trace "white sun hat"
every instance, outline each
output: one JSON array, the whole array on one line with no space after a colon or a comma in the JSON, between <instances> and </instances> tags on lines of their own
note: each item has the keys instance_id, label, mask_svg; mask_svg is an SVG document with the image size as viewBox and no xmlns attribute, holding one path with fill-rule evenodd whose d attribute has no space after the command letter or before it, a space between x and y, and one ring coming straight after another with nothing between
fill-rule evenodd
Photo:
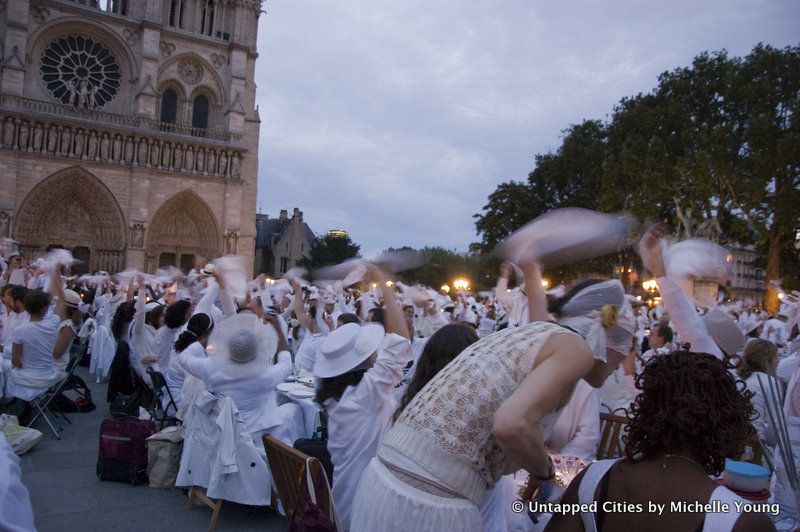
<instances>
[{"instance_id":1,"label":"white sun hat","mask_svg":"<svg viewBox=\"0 0 800 532\"><path fill-rule=\"evenodd\" d=\"M316 376L322 378L329 378L338 376L353 370L370 357L380 347L385 335L385 329L379 324L370 323L363 325L351 323L339 327L326 336L320 347L313 371Z\"/></svg>"},{"instance_id":2,"label":"white sun hat","mask_svg":"<svg viewBox=\"0 0 800 532\"><path fill-rule=\"evenodd\" d=\"M215 328L209 341L209 355L216 368L225 375L236 378L244 378L257 375L270 366L270 359L274 356L277 349L277 335L270 335L267 328L255 314L247 312L243 312L223 319Z\"/></svg>"}]
</instances>

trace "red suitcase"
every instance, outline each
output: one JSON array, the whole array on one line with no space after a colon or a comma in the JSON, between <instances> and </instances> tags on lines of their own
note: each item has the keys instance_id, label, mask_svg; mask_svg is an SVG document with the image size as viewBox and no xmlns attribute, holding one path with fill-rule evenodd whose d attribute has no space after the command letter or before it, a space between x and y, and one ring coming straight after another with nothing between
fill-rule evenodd
<instances>
[{"instance_id":1,"label":"red suitcase","mask_svg":"<svg viewBox=\"0 0 800 532\"><path fill-rule=\"evenodd\" d=\"M154 420L142 420L132 416L126 416L120 418L104 420L101 424L100 433L99 455L97 465L97 474L100 480L127 482L135 485L147 482L146 474L148 458L146 439L156 432Z\"/></svg>"}]
</instances>

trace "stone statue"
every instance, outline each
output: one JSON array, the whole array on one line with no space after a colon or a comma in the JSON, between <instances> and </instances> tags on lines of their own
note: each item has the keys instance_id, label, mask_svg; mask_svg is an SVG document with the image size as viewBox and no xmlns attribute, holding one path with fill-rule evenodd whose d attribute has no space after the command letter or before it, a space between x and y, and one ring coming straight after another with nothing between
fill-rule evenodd
<instances>
[{"instance_id":1,"label":"stone statue","mask_svg":"<svg viewBox=\"0 0 800 532\"><path fill-rule=\"evenodd\" d=\"M100 87L99 84L92 87L88 99L88 106L91 108L95 108L98 106L97 95Z\"/></svg>"},{"instance_id":2,"label":"stone statue","mask_svg":"<svg viewBox=\"0 0 800 532\"><path fill-rule=\"evenodd\" d=\"M227 177L228 165L229 152L226 150L221 154L219 158L218 169L218 174L222 177Z\"/></svg>"},{"instance_id":3,"label":"stone statue","mask_svg":"<svg viewBox=\"0 0 800 532\"><path fill-rule=\"evenodd\" d=\"M196 154L195 169L198 174L202 174L204 172L205 156L205 149L201 147Z\"/></svg>"},{"instance_id":4,"label":"stone statue","mask_svg":"<svg viewBox=\"0 0 800 532\"><path fill-rule=\"evenodd\" d=\"M236 231L231 230L227 232L226 241L226 254L232 255L237 253L238 245L238 235Z\"/></svg>"},{"instance_id":5,"label":"stone statue","mask_svg":"<svg viewBox=\"0 0 800 532\"><path fill-rule=\"evenodd\" d=\"M13 117L8 117L4 123L3 134L3 145L7 147L11 147L15 146L16 140L15 138L16 134L16 129Z\"/></svg>"},{"instance_id":6,"label":"stone statue","mask_svg":"<svg viewBox=\"0 0 800 532\"><path fill-rule=\"evenodd\" d=\"M89 95L89 89L88 84L86 80L81 80L78 87L77 102L77 106L84 108L88 107L89 103L88 99Z\"/></svg>"},{"instance_id":7,"label":"stone statue","mask_svg":"<svg viewBox=\"0 0 800 532\"><path fill-rule=\"evenodd\" d=\"M106 162L109 160L110 150L110 141L108 133L104 132L101 139L100 144L100 157L101 161Z\"/></svg>"},{"instance_id":8,"label":"stone statue","mask_svg":"<svg viewBox=\"0 0 800 532\"><path fill-rule=\"evenodd\" d=\"M122 158L122 138L120 134L115 134L114 136L112 148L113 152L112 153L112 157L114 162L119 162Z\"/></svg>"},{"instance_id":9,"label":"stone statue","mask_svg":"<svg viewBox=\"0 0 800 532\"><path fill-rule=\"evenodd\" d=\"M74 154L77 158L78 157L84 158L84 153L85 137L84 133L82 129L78 129L75 133Z\"/></svg>"},{"instance_id":10,"label":"stone statue","mask_svg":"<svg viewBox=\"0 0 800 532\"><path fill-rule=\"evenodd\" d=\"M171 161L172 149L170 143L165 143L162 150L161 159L161 167L165 169L171 169Z\"/></svg>"},{"instance_id":11,"label":"stone statue","mask_svg":"<svg viewBox=\"0 0 800 532\"><path fill-rule=\"evenodd\" d=\"M183 170L184 154L184 149L182 145L178 144L175 147L173 151L173 168L177 171Z\"/></svg>"},{"instance_id":12,"label":"stone statue","mask_svg":"<svg viewBox=\"0 0 800 532\"><path fill-rule=\"evenodd\" d=\"M145 138L140 138L138 142L137 161L138 166L146 166L148 162L148 149L147 142Z\"/></svg>"},{"instance_id":13,"label":"stone statue","mask_svg":"<svg viewBox=\"0 0 800 532\"><path fill-rule=\"evenodd\" d=\"M195 155L193 146L189 146L185 154L185 165L184 167L187 172L193 173L194 169Z\"/></svg>"},{"instance_id":14,"label":"stone statue","mask_svg":"<svg viewBox=\"0 0 800 532\"><path fill-rule=\"evenodd\" d=\"M18 143L19 149L23 151L27 151L29 144L29 126L27 121L21 121L19 128L19 138Z\"/></svg>"},{"instance_id":15,"label":"stone statue","mask_svg":"<svg viewBox=\"0 0 800 532\"><path fill-rule=\"evenodd\" d=\"M70 127L65 127L62 132L61 139L61 154L67 156L71 155L72 149L72 133Z\"/></svg>"},{"instance_id":16,"label":"stone statue","mask_svg":"<svg viewBox=\"0 0 800 532\"><path fill-rule=\"evenodd\" d=\"M239 179L241 172L241 158L240 154L236 153L232 156L232 165L231 176Z\"/></svg>"},{"instance_id":17,"label":"stone statue","mask_svg":"<svg viewBox=\"0 0 800 532\"><path fill-rule=\"evenodd\" d=\"M88 138L87 147L87 157L91 160L96 160L97 155L98 143L97 137L95 131L91 131Z\"/></svg>"},{"instance_id":18,"label":"stone statue","mask_svg":"<svg viewBox=\"0 0 800 532\"><path fill-rule=\"evenodd\" d=\"M4 211L0 211L0 237L10 237L10 231L11 215L8 211L2 210Z\"/></svg>"},{"instance_id":19,"label":"stone statue","mask_svg":"<svg viewBox=\"0 0 800 532\"><path fill-rule=\"evenodd\" d=\"M60 126L54 126L50 125L47 130L47 142L46 151L51 154L55 153L57 149L58 144L59 130Z\"/></svg>"},{"instance_id":20,"label":"stone statue","mask_svg":"<svg viewBox=\"0 0 800 532\"><path fill-rule=\"evenodd\" d=\"M136 222L131 225L131 238L130 242L132 248L136 248L140 249L143 247L144 227L143 223Z\"/></svg>"},{"instance_id":21,"label":"stone statue","mask_svg":"<svg viewBox=\"0 0 800 532\"><path fill-rule=\"evenodd\" d=\"M43 133L43 128L41 124L37 122L34 126L33 135L33 150L37 152L41 151L43 147L42 145L44 132Z\"/></svg>"},{"instance_id":22,"label":"stone statue","mask_svg":"<svg viewBox=\"0 0 800 532\"><path fill-rule=\"evenodd\" d=\"M216 169L216 165L215 150L209 149L207 153L206 168L206 172L210 175L214 175Z\"/></svg>"},{"instance_id":23,"label":"stone statue","mask_svg":"<svg viewBox=\"0 0 800 532\"><path fill-rule=\"evenodd\" d=\"M134 139L129 136L125 138L124 158L126 164L130 165L133 163L134 155Z\"/></svg>"},{"instance_id":24,"label":"stone statue","mask_svg":"<svg viewBox=\"0 0 800 532\"><path fill-rule=\"evenodd\" d=\"M152 143L150 150L150 166L154 167L158 167L160 162L160 142L156 141Z\"/></svg>"},{"instance_id":25,"label":"stone statue","mask_svg":"<svg viewBox=\"0 0 800 532\"><path fill-rule=\"evenodd\" d=\"M78 99L77 79L73 79L66 83L68 93L68 97L67 104L70 105L77 105Z\"/></svg>"}]
</instances>

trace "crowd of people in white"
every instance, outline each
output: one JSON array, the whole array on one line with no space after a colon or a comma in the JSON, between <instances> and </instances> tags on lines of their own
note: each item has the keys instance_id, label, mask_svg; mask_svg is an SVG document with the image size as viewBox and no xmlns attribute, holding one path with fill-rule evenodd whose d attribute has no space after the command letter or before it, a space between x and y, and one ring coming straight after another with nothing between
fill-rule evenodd
<instances>
[{"instance_id":1,"label":"crowd of people in white","mask_svg":"<svg viewBox=\"0 0 800 532\"><path fill-rule=\"evenodd\" d=\"M600 412L630 413L633 404L646 405L648 367L679 352L706 353L716 361L739 356L735 372L720 371L720 381L742 379L740 398L751 401L757 416L739 412L755 428L769 458L774 459L775 441L757 379L775 373L785 391L785 416L800 417L800 364L797 297L785 293L779 313L771 315L741 301L699 309L665 270L659 233L650 231L638 246L643 262L656 278L662 302L650 309L625 292L620 281L596 279L545 292L537 261L503 262L494 291L451 295L429 287L405 285L394 278L392 260L355 261L338 280L307 282L302 271L291 271L278 281L261 276L248 282L232 257L224 257L187 273L162 270L153 275L132 271L63 277L71 258L62 250L44 259L33 269L17 251L6 256L2 266L0 328L4 400L30 401L61 379L74 337L89 344L91 371L99 382L108 376L119 341L128 343L130 365L146 384L148 367L163 373L181 420L206 391L232 398L256 447L261 447L261 435L267 432L289 444L307 435L309 413L276 391L283 381L313 377L316 405L327 420L328 448L334 469L332 494L342 525L348 530L512 530L534 526L526 515L513 514L511 503L519 497L510 474L523 468L530 476L529 491L553 479L549 452L593 461L600 436ZM669 473L667 457L682 456L685 463L668 464L680 474L694 462L705 476L720 472L717 456L730 450L687 447L657 452L660 478ZM737 529L769 529L769 519L762 513L739 517ZM627 466L647 480L649 454ZM3 517L21 511L1 502ZM697 496L713 501L716 485ZM674 484L674 497L684 497L680 481ZM722 422L711 415L707 431ZM554 518L550 527L568 526ZM612 475L611 482L627 482Z\"/></svg>"}]
</instances>

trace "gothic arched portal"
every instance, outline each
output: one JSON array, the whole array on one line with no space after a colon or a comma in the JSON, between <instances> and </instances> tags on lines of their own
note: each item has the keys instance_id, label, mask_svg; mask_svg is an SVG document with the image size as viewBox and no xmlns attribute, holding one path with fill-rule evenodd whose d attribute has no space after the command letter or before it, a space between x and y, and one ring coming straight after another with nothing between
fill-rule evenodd
<instances>
[{"instance_id":1,"label":"gothic arched portal","mask_svg":"<svg viewBox=\"0 0 800 532\"><path fill-rule=\"evenodd\" d=\"M147 241L147 268L151 271L159 267L174 266L184 269L191 268L197 259L209 259L218 256L221 250L221 237L215 217L205 202L193 192L183 191L171 197L158 209L149 225Z\"/></svg>"},{"instance_id":2,"label":"gothic arched portal","mask_svg":"<svg viewBox=\"0 0 800 532\"><path fill-rule=\"evenodd\" d=\"M83 168L71 167L52 174L37 185L29 192L18 210L13 224L12 237L19 242L20 251L32 259L42 255L49 249L57 247L71 250L74 256L84 261L76 270L85 271L103 269L112 273L125 268L126 229L125 218L114 196L99 179Z\"/></svg>"}]
</instances>

